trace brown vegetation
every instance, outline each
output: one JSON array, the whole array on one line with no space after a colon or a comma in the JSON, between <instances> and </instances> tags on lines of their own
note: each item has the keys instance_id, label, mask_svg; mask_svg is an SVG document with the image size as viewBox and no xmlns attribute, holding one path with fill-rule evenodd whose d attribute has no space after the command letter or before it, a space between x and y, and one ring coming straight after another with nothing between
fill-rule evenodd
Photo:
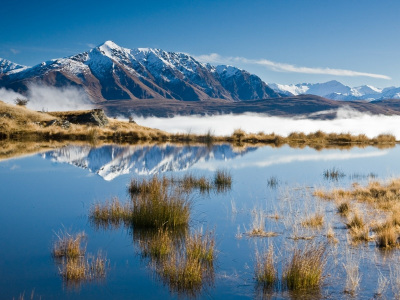
<instances>
[{"instance_id":1,"label":"brown vegetation","mask_svg":"<svg viewBox=\"0 0 400 300\"><path fill-rule=\"evenodd\" d=\"M350 147L354 145L363 146L373 145L380 147L393 147L396 142L394 135L383 134L371 139L363 135L352 135L348 133L337 134L333 133L329 134L319 131L308 134L294 132L285 137L274 134L256 133L246 133L241 130L235 130L231 136L214 136L211 130L202 135L186 134L172 134L156 129L147 128L127 121L108 119L108 124L100 128L86 125L72 124L68 127L60 126L64 118L71 114L84 113L80 111L68 112L55 112L47 113L34 111L22 106L7 104L0 101L0 138L19 138L61 140L88 140L97 139L101 140L133 142L139 140L171 142L197 142L209 144L217 142L228 142L240 145L247 143L277 146L288 144L292 147L303 147L307 146L319 149L333 147Z\"/></svg>"}]
</instances>

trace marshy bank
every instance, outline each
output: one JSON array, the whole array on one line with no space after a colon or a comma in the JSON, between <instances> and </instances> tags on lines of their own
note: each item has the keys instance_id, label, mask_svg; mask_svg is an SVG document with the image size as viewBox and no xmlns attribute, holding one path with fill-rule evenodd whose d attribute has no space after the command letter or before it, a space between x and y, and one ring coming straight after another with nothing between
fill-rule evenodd
<instances>
[{"instance_id":1,"label":"marshy bank","mask_svg":"<svg viewBox=\"0 0 400 300\"><path fill-rule=\"evenodd\" d=\"M211 129L204 134L178 133L174 134L138 125L133 121L123 121L107 118L102 110L59 112L39 112L31 110L23 106L18 106L4 103L0 101L0 139L5 140L13 139L24 141L87 141L120 142L134 143L138 141L158 142L199 143L207 144L218 143L231 143L238 146L249 145L266 145L277 146L288 145L292 147L303 147L307 146L317 149L336 147L368 146L385 147L393 147L396 143L396 138L389 134L383 134L370 138L363 134L355 135L348 133L327 133L320 131L307 134L296 132L283 136L272 133L247 133L240 129L236 129L230 136L215 136Z\"/></svg>"}]
</instances>

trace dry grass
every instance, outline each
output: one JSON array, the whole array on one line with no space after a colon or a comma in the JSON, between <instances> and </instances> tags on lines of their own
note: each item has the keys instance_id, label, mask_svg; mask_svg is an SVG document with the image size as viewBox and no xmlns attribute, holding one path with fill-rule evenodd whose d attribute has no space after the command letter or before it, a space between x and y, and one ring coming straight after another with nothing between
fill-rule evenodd
<instances>
[{"instance_id":1,"label":"dry grass","mask_svg":"<svg viewBox=\"0 0 400 300\"><path fill-rule=\"evenodd\" d=\"M192 204L192 202L189 195L177 187L170 187L165 183L165 179L160 179L155 175L146 182L146 189L136 194L131 193L132 207L132 224L137 227L146 228L156 228L166 226L172 229L175 227L182 225L187 225L189 221Z\"/></svg>"},{"instance_id":2,"label":"dry grass","mask_svg":"<svg viewBox=\"0 0 400 300\"><path fill-rule=\"evenodd\" d=\"M250 230L246 232L246 236L247 235L251 237L273 237L278 235L278 233L270 231L266 231L265 228L265 224L266 216L264 211L256 207L252 210L252 222L250 225Z\"/></svg>"},{"instance_id":3,"label":"dry grass","mask_svg":"<svg viewBox=\"0 0 400 300\"><path fill-rule=\"evenodd\" d=\"M338 202L336 206L337 210L338 213L344 216L347 216L350 212L351 211L350 202L348 201L340 201L342 202Z\"/></svg>"},{"instance_id":4,"label":"dry grass","mask_svg":"<svg viewBox=\"0 0 400 300\"><path fill-rule=\"evenodd\" d=\"M217 190L221 192L226 191L230 189L232 184L232 177L231 172L225 169L219 169L215 171L214 176L214 181L213 179L214 184L217 188Z\"/></svg>"},{"instance_id":5,"label":"dry grass","mask_svg":"<svg viewBox=\"0 0 400 300\"><path fill-rule=\"evenodd\" d=\"M213 276L215 253L215 235L213 231L207 231L203 234L202 230L193 232L191 235L187 235L185 239L185 247L178 246L162 261L156 267L157 274L162 281L169 286L171 290L189 297L194 297L200 292L203 284L210 284L213 280Z\"/></svg>"},{"instance_id":6,"label":"dry grass","mask_svg":"<svg viewBox=\"0 0 400 300\"><path fill-rule=\"evenodd\" d=\"M162 259L166 257L173 252L173 244L172 235L168 228L159 228L156 234L150 238L143 239L139 240L140 247L142 251L142 257L149 257L155 259Z\"/></svg>"},{"instance_id":7,"label":"dry grass","mask_svg":"<svg viewBox=\"0 0 400 300\"><path fill-rule=\"evenodd\" d=\"M82 243L85 237L85 233L81 232L76 234L71 234L66 230L60 231L56 235L58 239L54 242L52 252L53 257L59 259L64 257L68 259L75 259L84 256L86 250L86 246L82 246Z\"/></svg>"},{"instance_id":8,"label":"dry grass","mask_svg":"<svg viewBox=\"0 0 400 300\"><path fill-rule=\"evenodd\" d=\"M354 295L358 289L361 280L361 276L359 273L359 261L355 255L355 254L351 253L349 249L347 247L346 252L346 261L343 265L344 268L346 273L346 282L344 291L349 294Z\"/></svg>"},{"instance_id":9,"label":"dry grass","mask_svg":"<svg viewBox=\"0 0 400 300\"><path fill-rule=\"evenodd\" d=\"M194 189L198 189L201 193L207 193L213 188L213 184L211 180L212 179L206 178L208 177L202 176L198 177L193 174L189 172L187 172L183 177L179 178L171 176L170 180L171 180L172 183L181 185L181 187L185 190L189 192Z\"/></svg>"},{"instance_id":10,"label":"dry grass","mask_svg":"<svg viewBox=\"0 0 400 300\"><path fill-rule=\"evenodd\" d=\"M131 220L132 214L132 209L130 203L121 203L117 197L115 197L110 200L106 200L104 204L98 203L93 204L90 208L89 213L89 219L93 225L94 224L96 228L101 228L106 229L110 227L113 228L117 228L122 224L129 225Z\"/></svg>"},{"instance_id":11,"label":"dry grass","mask_svg":"<svg viewBox=\"0 0 400 300\"><path fill-rule=\"evenodd\" d=\"M255 260L256 258L255 267L255 277L257 282L265 287L273 287L276 283L278 279L278 274L276 266L276 260L272 243L267 250L265 249L261 254L256 248Z\"/></svg>"},{"instance_id":12,"label":"dry grass","mask_svg":"<svg viewBox=\"0 0 400 300\"><path fill-rule=\"evenodd\" d=\"M313 214L309 216L301 223L303 227L321 228L323 226L324 222L324 215L323 213L318 211Z\"/></svg>"},{"instance_id":13,"label":"dry grass","mask_svg":"<svg viewBox=\"0 0 400 300\"><path fill-rule=\"evenodd\" d=\"M379 248L390 248L398 246L398 235L396 231L396 229L392 224L388 223L385 223L376 233L376 243Z\"/></svg>"},{"instance_id":14,"label":"dry grass","mask_svg":"<svg viewBox=\"0 0 400 300\"><path fill-rule=\"evenodd\" d=\"M311 289L320 287L324 279L323 275L326 265L327 260L326 251L326 244L317 244L309 242L303 248L294 248L292 255L284 264L283 268L282 283L290 290L296 291L297 290Z\"/></svg>"}]
</instances>

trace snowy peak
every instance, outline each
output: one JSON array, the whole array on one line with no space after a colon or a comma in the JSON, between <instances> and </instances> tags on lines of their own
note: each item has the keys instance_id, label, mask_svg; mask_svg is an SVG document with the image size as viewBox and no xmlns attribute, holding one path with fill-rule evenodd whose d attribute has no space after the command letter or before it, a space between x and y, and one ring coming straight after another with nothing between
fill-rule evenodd
<instances>
[{"instance_id":1,"label":"snowy peak","mask_svg":"<svg viewBox=\"0 0 400 300\"><path fill-rule=\"evenodd\" d=\"M188 54L176 52L168 52L161 49L147 48L140 48L130 49L121 47L112 41L107 41L92 49L73 56L53 60L42 63L30 68L24 68L17 66L13 66L14 69L21 68L19 74L13 74L9 71L0 81L0 87L10 88L17 92L24 93L28 90L30 82L59 87L69 85L82 87L94 102L110 100L148 99L173 99L187 101L199 101L217 98L232 101L254 100L281 97L257 76L232 66L220 66L216 67L199 62Z\"/></svg>"},{"instance_id":2,"label":"snowy peak","mask_svg":"<svg viewBox=\"0 0 400 300\"><path fill-rule=\"evenodd\" d=\"M350 101L357 100L362 100L369 101L393 98L400 98L400 88L392 87L382 89L369 85L364 85L352 88L334 80L323 83L317 83L315 84L305 83L293 85L286 85L270 83L269 86L276 92L289 96L304 94L311 94L334 100Z\"/></svg>"},{"instance_id":3,"label":"snowy peak","mask_svg":"<svg viewBox=\"0 0 400 300\"><path fill-rule=\"evenodd\" d=\"M13 73L21 71L27 68L29 68L28 67L14 63L8 60L0 58L0 74L2 73L15 72Z\"/></svg>"}]
</instances>

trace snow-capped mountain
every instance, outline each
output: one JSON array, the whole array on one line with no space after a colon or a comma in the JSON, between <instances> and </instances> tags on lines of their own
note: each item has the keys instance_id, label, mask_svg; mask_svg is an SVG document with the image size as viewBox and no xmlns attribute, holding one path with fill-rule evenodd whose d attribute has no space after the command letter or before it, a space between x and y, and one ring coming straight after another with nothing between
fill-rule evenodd
<instances>
[{"instance_id":1,"label":"snow-capped mountain","mask_svg":"<svg viewBox=\"0 0 400 300\"><path fill-rule=\"evenodd\" d=\"M40 154L45 159L49 159L54 162L71 164L80 168L86 169L90 172L98 175L109 181L121 175L133 173L139 175L146 175L160 173L168 171L176 171L187 170L196 163L203 161L216 160L230 160L249 152L256 150L256 147L251 147L242 152L235 152L230 145L214 145L213 147L199 146L179 146L165 144L167 145L143 146L126 146L110 145L94 148L87 146L82 146L72 145L63 147L56 150Z\"/></svg>"},{"instance_id":2,"label":"snow-capped mountain","mask_svg":"<svg viewBox=\"0 0 400 300\"><path fill-rule=\"evenodd\" d=\"M323 83L317 83L315 84L305 83L293 85L285 85L272 83L268 84L272 89L278 93L289 96L304 94L310 94L319 96L334 100L350 101L357 100L364 100L369 101L400 98L400 88L392 87L384 88L384 89L366 85L352 88L334 80Z\"/></svg>"},{"instance_id":3,"label":"snow-capped mountain","mask_svg":"<svg viewBox=\"0 0 400 300\"><path fill-rule=\"evenodd\" d=\"M159 49L145 48L129 49L121 47L110 41L108 41L86 52L65 58L50 60L29 68L6 62L4 68L0 70L0 86L22 93L26 93L30 83L38 83L51 86L63 86L70 85L83 87L94 102L109 100L136 99L148 99L152 98L163 99L194 100L203 100L215 98L237 101L281 97L257 76L240 69L230 66L215 66L199 62L189 55L182 53L169 52Z\"/></svg>"},{"instance_id":4,"label":"snow-capped mountain","mask_svg":"<svg viewBox=\"0 0 400 300\"><path fill-rule=\"evenodd\" d=\"M0 74L4 74L6 73L10 74L12 73L21 71L28 68L27 66L20 65L12 62L5 59L0 58Z\"/></svg>"}]
</instances>

